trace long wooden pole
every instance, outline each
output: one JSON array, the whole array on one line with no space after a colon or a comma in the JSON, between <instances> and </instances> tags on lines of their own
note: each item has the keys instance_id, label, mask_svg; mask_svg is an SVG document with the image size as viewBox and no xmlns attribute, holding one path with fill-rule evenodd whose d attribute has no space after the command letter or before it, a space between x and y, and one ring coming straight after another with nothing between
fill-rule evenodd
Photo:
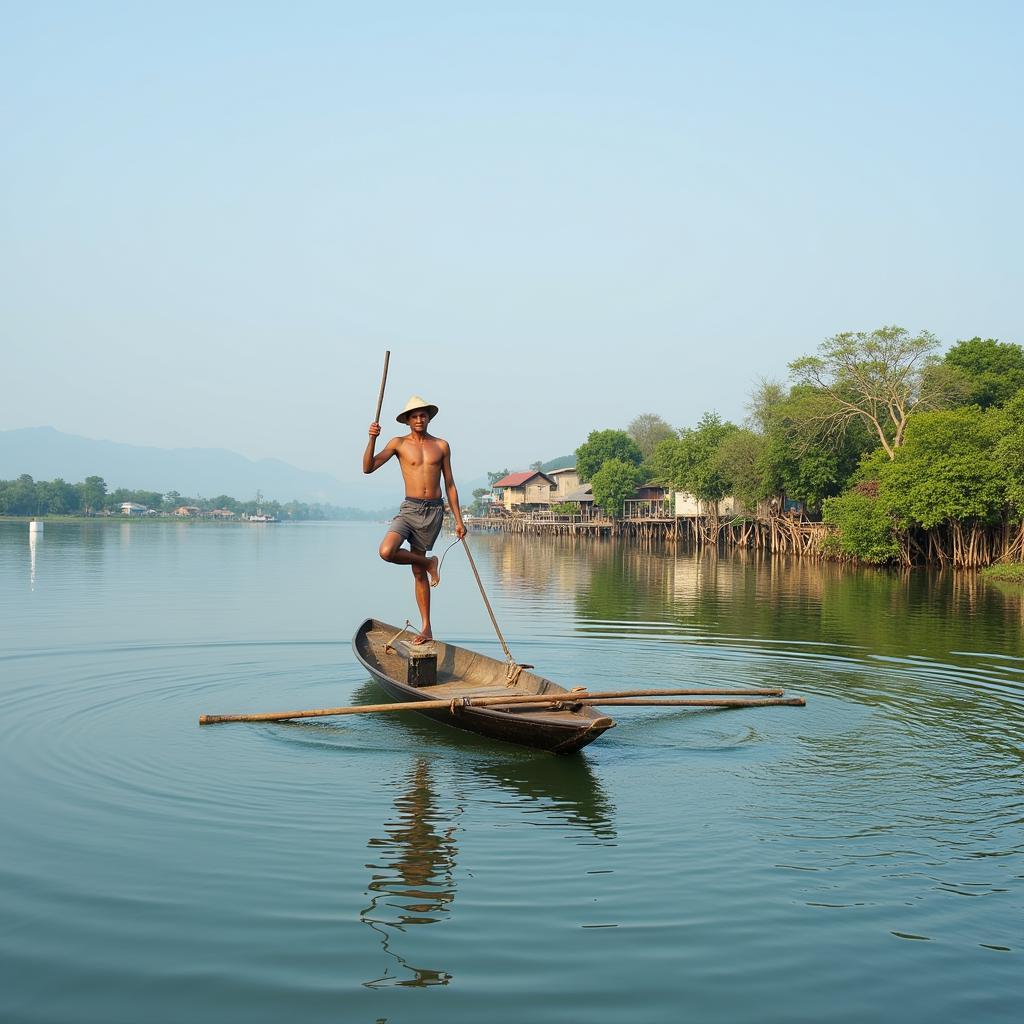
<instances>
[{"instance_id":1,"label":"long wooden pole","mask_svg":"<svg viewBox=\"0 0 1024 1024\"><path fill-rule=\"evenodd\" d=\"M662 707L749 707L772 706L805 706L805 699L796 697L788 698L737 699L692 699L662 700L650 698L592 698L584 697L578 701L573 700L555 701L541 697L535 700L536 707L547 706L553 703L563 703L567 704L580 703L590 706L616 707L625 706ZM533 707L529 702L518 705L517 709Z\"/></svg>"},{"instance_id":2,"label":"long wooden pole","mask_svg":"<svg viewBox=\"0 0 1024 1024\"><path fill-rule=\"evenodd\" d=\"M385 353L383 369L375 415L373 422L379 423L380 415L382 407L389 365L390 351L386 349Z\"/></svg>"},{"instance_id":3,"label":"long wooden pole","mask_svg":"<svg viewBox=\"0 0 1024 1024\"><path fill-rule=\"evenodd\" d=\"M780 703L803 706L803 698L771 699L770 695L780 694L781 690L767 690L759 691L735 690L647 690L542 694L493 696L459 697L447 699L350 706L281 712L223 715L200 715L199 725L236 722L280 721L284 720L357 714L436 710L448 708L502 706L527 704L582 703L589 704L600 702L613 706L626 700L647 696L663 697L681 695L700 695L700 699L669 702L679 706L755 706ZM765 699L744 701L718 698L719 694L733 695L757 693ZM656 702L652 702L654 706L663 706Z\"/></svg>"},{"instance_id":4,"label":"long wooden pole","mask_svg":"<svg viewBox=\"0 0 1024 1024\"><path fill-rule=\"evenodd\" d=\"M467 537L463 536L462 541L464 549L487 611L502 648L510 664L514 664L514 660L501 631L485 591L468 543Z\"/></svg>"}]
</instances>

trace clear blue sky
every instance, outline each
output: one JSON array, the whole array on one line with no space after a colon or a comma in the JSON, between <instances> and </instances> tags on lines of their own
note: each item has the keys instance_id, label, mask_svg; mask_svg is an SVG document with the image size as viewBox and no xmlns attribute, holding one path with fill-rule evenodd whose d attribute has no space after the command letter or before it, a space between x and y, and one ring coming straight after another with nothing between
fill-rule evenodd
<instances>
[{"instance_id":1,"label":"clear blue sky","mask_svg":"<svg viewBox=\"0 0 1024 1024\"><path fill-rule=\"evenodd\" d=\"M49 424L70 432L143 444L223 447L354 478L373 410L384 348L393 350L386 414L394 415L413 390L443 407L435 430L452 441L457 478L569 453L594 429L623 425L643 411L689 426L708 408L736 420L757 377L785 377L787 363L833 333L893 323L934 332L947 343L977 334L1022 342L1023 13L1019 3L566 3L31 4L0 2L0 337L4 385L0 429Z\"/></svg>"}]
</instances>

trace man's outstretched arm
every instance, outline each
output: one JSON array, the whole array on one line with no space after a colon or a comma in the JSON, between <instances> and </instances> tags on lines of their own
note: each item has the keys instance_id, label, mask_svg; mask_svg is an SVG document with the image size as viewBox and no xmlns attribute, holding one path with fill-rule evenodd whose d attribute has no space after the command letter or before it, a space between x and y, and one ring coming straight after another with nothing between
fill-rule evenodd
<instances>
[{"instance_id":1,"label":"man's outstretched arm","mask_svg":"<svg viewBox=\"0 0 1024 1024\"><path fill-rule=\"evenodd\" d=\"M363 456L362 469L364 474L371 474L386 463L396 452L396 438L389 441L380 453L375 454L376 440L381 431L380 424L375 422L369 426L369 439Z\"/></svg>"},{"instance_id":2,"label":"man's outstretched arm","mask_svg":"<svg viewBox=\"0 0 1024 1024\"><path fill-rule=\"evenodd\" d=\"M455 531L458 538L464 537L466 532L461 513L457 488L452 474L450 455L450 448L446 443L442 463L442 467L449 506L452 512L455 523Z\"/></svg>"}]
</instances>

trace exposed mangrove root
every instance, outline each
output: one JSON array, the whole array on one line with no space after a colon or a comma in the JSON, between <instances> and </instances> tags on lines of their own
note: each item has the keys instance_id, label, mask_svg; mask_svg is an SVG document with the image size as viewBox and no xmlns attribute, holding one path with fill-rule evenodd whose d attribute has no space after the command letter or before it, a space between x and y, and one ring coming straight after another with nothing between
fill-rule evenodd
<instances>
[{"instance_id":1,"label":"exposed mangrove root","mask_svg":"<svg viewBox=\"0 0 1024 1024\"><path fill-rule=\"evenodd\" d=\"M831 526L789 514L766 517L720 517L714 514L673 518L668 516L617 520L602 517L558 516L542 512L507 515L478 521L474 527L524 535L558 535L574 537L624 537L645 545L666 542L696 549L741 549L857 563L858 559L825 542L835 534ZM917 565L934 565L941 568L974 569L999 562L1024 561L1024 522L1010 520L993 525L970 520L948 522L927 530L913 529L900 534L897 564L907 568Z\"/></svg>"}]
</instances>

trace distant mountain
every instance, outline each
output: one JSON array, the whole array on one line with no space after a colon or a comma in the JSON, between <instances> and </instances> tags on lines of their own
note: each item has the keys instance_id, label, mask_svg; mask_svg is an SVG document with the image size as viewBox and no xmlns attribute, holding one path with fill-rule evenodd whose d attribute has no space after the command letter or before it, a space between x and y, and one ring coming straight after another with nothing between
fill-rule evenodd
<instances>
[{"instance_id":1,"label":"distant mountain","mask_svg":"<svg viewBox=\"0 0 1024 1024\"><path fill-rule=\"evenodd\" d=\"M544 472L548 472L559 469L575 467L576 461L575 454L559 457L544 463L540 469Z\"/></svg>"},{"instance_id":2,"label":"distant mountain","mask_svg":"<svg viewBox=\"0 0 1024 1024\"><path fill-rule=\"evenodd\" d=\"M388 503L389 493L395 491L393 480L390 487L347 484L329 474L303 470L277 459L252 460L226 449L161 449L93 439L63 433L49 426L0 431L0 479L11 479L25 473L40 481L61 478L73 484L92 474L103 477L109 488L147 489L166 493L174 490L186 496L214 497L223 494L243 500L261 491L266 499L282 501L323 502L363 509L377 509Z\"/></svg>"}]
</instances>

